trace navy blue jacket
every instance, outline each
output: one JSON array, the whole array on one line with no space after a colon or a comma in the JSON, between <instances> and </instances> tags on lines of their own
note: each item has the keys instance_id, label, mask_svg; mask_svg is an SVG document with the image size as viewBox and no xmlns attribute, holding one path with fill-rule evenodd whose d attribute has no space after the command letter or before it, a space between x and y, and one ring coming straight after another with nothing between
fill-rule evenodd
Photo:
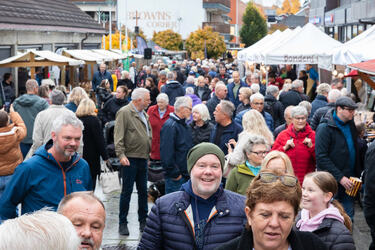
<instances>
[{"instance_id":1,"label":"navy blue jacket","mask_svg":"<svg viewBox=\"0 0 375 250\"><path fill-rule=\"evenodd\" d=\"M92 190L92 183L89 166L85 160L80 158L77 152L73 157L72 164L64 170L59 165L59 164L47 150L52 147L52 139L48 143L38 149L31 158L25 161L16 167L15 171L11 180L7 186L0 200L0 214L1 220L9 219L17 217L16 207L20 202L22 205L22 214L29 213L41 209L45 207L49 207L56 210L59 203L64 196L73 192L80 191L85 191Z\"/></svg>"},{"instance_id":2,"label":"navy blue jacket","mask_svg":"<svg viewBox=\"0 0 375 250\"><path fill-rule=\"evenodd\" d=\"M235 105L236 108L240 103L239 98L239 89L242 87L247 87L247 86L241 79L240 81L240 87L238 88L236 98L234 96L233 89L235 86L234 82L231 83L227 85L228 92L228 96L229 100Z\"/></svg>"},{"instance_id":3,"label":"navy blue jacket","mask_svg":"<svg viewBox=\"0 0 375 250\"><path fill-rule=\"evenodd\" d=\"M338 127L333 119L333 115L334 109L332 109L323 117L316 131L315 146L316 155L317 169L321 171L327 171L333 175L338 183L344 176L348 177L352 176L350 164L350 155L346 140L343 133ZM353 120L348 122L349 123L356 152L356 158L354 170L354 175L359 177L362 171L359 159L359 151L357 145L357 139L358 135Z\"/></svg>"},{"instance_id":4,"label":"navy blue jacket","mask_svg":"<svg viewBox=\"0 0 375 250\"><path fill-rule=\"evenodd\" d=\"M109 82L111 87L111 90L113 90L113 81L111 73L106 70L105 70L103 75L100 71L95 72L93 76L92 82L92 86L93 90L97 90L96 89L104 79L108 79Z\"/></svg>"},{"instance_id":5,"label":"navy blue jacket","mask_svg":"<svg viewBox=\"0 0 375 250\"><path fill-rule=\"evenodd\" d=\"M138 249L181 249L185 250L194 249L198 249L195 242L193 213L191 203L191 197L186 191L179 191L163 196L156 200L155 204L152 208L146 222L146 226L139 244ZM216 204L206 225L204 230L203 243L203 249L208 250L213 249L234 238L238 237L241 233L246 222L246 216L244 211L245 203L245 197L219 187L219 192Z\"/></svg>"},{"instance_id":6,"label":"navy blue jacket","mask_svg":"<svg viewBox=\"0 0 375 250\"><path fill-rule=\"evenodd\" d=\"M211 120L212 121L214 122L215 120L214 114L213 114L217 105L219 104L221 100L214 94L213 94L212 98L211 98L207 101L206 105L209 111Z\"/></svg>"},{"instance_id":7,"label":"navy blue jacket","mask_svg":"<svg viewBox=\"0 0 375 250\"><path fill-rule=\"evenodd\" d=\"M232 123L227 126L223 132L221 138L219 146L218 144L217 146L223 151L225 155L228 153L228 149L226 145L230 139L234 139L236 142L238 139L238 134L242 132L242 127L237 124L236 122L232 121ZM213 143L214 143L216 135L218 124L216 124L213 129L210 136L210 142Z\"/></svg>"},{"instance_id":8,"label":"navy blue jacket","mask_svg":"<svg viewBox=\"0 0 375 250\"><path fill-rule=\"evenodd\" d=\"M167 85L162 86L161 91L163 93L167 94L169 98L169 104L173 106L175 102L175 99L180 96L184 96L185 95L185 91L181 84L179 82L175 81L171 81L166 84Z\"/></svg>"},{"instance_id":9,"label":"navy blue jacket","mask_svg":"<svg viewBox=\"0 0 375 250\"><path fill-rule=\"evenodd\" d=\"M177 178L180 174L188 179L187 164L187 154L192 146L192 136L191 127L185 123L185 119L181 119L177 117L175 113L170 113L170 117L164 124L161 130L160 137L160 153L162 165L165 171L165 177L170 178Z\"/></svg>"},{"instance_id":10,"label":"navy blue jacket","mask_svg":"<svg viewBox=\"0 0 375 250\"><path fill-rule=\"evenodd\" d=\"M311 115L310 113L310 118L312 118L314 114L319 108L324 107L328 104L327 98L325 96L321 95L317 95L313 102L310 104L312 104Z\"/></svg>"},{"instance_id":11,"label":"navy blue jacket","mask_svg":"<svg viewBox=\"0 0 375 250\"><path fill-rule=\"evenodd\" d=\"M311 117L310 125L313 130L316 130L317 128L320 123L322 117L331 109L335 108L335 103L327 103L327 105L316 110L312 118Z\"/></svg>"}]
</instances>

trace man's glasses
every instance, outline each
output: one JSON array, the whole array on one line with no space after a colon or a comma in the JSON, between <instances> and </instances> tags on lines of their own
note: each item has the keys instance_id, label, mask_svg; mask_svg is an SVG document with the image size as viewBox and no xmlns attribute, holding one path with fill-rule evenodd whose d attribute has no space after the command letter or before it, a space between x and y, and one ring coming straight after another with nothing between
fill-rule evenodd
<instances>
[{"instance_id":1,"label":"man's glasses","mask_svg":"<svg viewBox=\"0 0 375 250\"><path fill-rule=\"evenodd\" d=\"M264 102L255 102L251 104L256 105L260 105L258 106L263 105L264 105Z\"/></svg>"},{"instance_id":2,"label":"man's glasses","mask_svg":"<svg viewBox=\"0 0 375 250\"><path fill-rule=\"evenodd\" d=\"M268 153L270 152L268 151L260 151L258 152L252 151L249 152L256 154L258 156L264 156Z\"/></svg>"},{"instance_id":3,"label":"man's glasses","mask_svg":"<svg viewBox=\"0 0 375 250\"><path fill-rule=\"evenodd\" d=\"M265 183L271 183L275 182L279 179L285 186L294 187L298 183L298 179L294 176L288 175L279 176L272 173L260 173L260 180Z\"/></svg>"},{"instance_id":4,"label":"man's glasses","mask_svg":"<svg viewBox=\"0 0 375 250\"><path fill-rule=\"evenodd\" d=\"M349 111L349 112L353 112L356 110L351 108L345 107L343 107L343 109Z\"/></svg>"}]
</instances>

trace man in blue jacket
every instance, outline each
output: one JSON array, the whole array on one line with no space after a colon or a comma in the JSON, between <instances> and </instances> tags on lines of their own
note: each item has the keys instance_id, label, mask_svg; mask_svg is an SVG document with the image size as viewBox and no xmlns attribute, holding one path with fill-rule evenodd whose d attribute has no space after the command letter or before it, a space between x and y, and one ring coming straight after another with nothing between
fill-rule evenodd
<instances>
[{"instance_id":1,"label":"man in blue jacket","mask_svg":"<svg viewBox=\"0 0 375 250\"><path fill-rule=\"evenodd\" d=\"M211 143L200 143L192 148L187 155L187 169L190 176L190 180L182 185L181 191L175 192L164 196L158 199L152 209L147 220L145 229L138 247L138 249L182 249L186 250L193 249L204 249L208 250L215 249L222 244L240 235L246 221L246 216L244 211L245 203L245 197L227 190L224 190L221 184L224 162L224 153L215 145Z\"/></svg>"},{"instance_id":2,"label":"man in blue jacket","mask_svg":"<svg viewBox=\"0 0 375 250\"><path fill-rule=\"evenodd\" d=\"M234 104L236 108L240 104L239 97L239 89L242 87L247 87L247 85L240 79L240 75L239 72L235 71L232 74L233 82L228 84L227 86L228 90L228 97L230 101Z\"/></svg>"},{"instance_id":3,"label":"man in blue jacket","mask_svg":"<svg viewBox=\"0 0 375 250\"><path fill-rule=\"evenodd\" d=\"M110 84L112 92L113 90L113 81L111 73L106 70L107 68L106 64L105 63L101 63L99 67L99 71L95 72L93 76L92 85L93 90L95 91L96 88L101 84L102 80L108 79L108 80Z\"/></svg>"},{"instance_id":4,"label":"man in blue jacket","mask_svg":"<svg viewBox=\"0 0 375 250\"><path fill-rule=\"evenodd\" d=\"M32 157L19 165L16 169L0 200L0 214L1 220L11 219L17 217L17 205L21 203L22 207L21 214L29 213L47 207L56 210L61 199L71 192L92 190L92 184L89 166L85 160L80 158L77 152L82 135L83 125L81 121L73 114L68 114L59 116L53 123L51 135L52 139L43 146L38 149Z\"/></svg>"},{"instance_id":5,"label":"man in blue jacket","mask_svg":"<svg viewBox=\"0 0 375 250\"><path fill-rule=\"evenodd\" d=\"M165 122L161 130L160 137L160 152L162 165L165 171L165 192L166 194L180 190L181 186L188 178L186 163L186 156L192 145L192 135L190 126L186 123L186 119L189 119L192 111L192 99L187 96L182 97L178 97L174 105L175 112L170 114L170 118Z\"/></svg>"}]
</instances>

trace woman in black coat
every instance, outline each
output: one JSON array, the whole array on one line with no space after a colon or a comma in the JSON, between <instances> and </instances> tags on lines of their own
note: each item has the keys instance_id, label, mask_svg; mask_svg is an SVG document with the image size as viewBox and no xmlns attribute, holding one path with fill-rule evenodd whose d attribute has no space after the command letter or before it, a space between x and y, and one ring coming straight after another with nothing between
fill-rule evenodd
<instances>
[{"instance_id":1,"label":"woman in black coat","mask_svg":"<svg viewBox=\"0 0 375 250\"><path fill-rule=\"evenodd\" d=\"M146 87L144 87L150 91L150 98L151 102L150 106L154 105L158 104L157 103L156 99L159 93L159 91L153 79L154 78L149 77L147 78L146 79Z\"/></svg>"},{"instance_id":2,"label":"woman in black coat","mask_svg":"<svg viewBox=\"0 0 375 250\"><path fill-rule=\"evenodd\" d=\"M93 190L95 190L96 180L100 175L101 168L100 163L100 155L104 161L107 161L108 157L105 147L103 132L101 127L100 122L96 115L95 110L96 109L95 104L92 100L88 99L83 99L80 103L77 109L76 114L78 118L82 121L84 126L83 135L83 158L88 162L90 169L93 185Z\"/></svg>"},{"instance_id":3,"label":"woman in black coat","mask_svg":"<svg viewBox=\"0 0 375 250\"><path fill-rule=\"evenodd\" d=\"M205 104L198 104L193 107L192 111L193 121L190 125L192 129L192 132L193 146L198 144L202 142L209 142L211 131L212 131L214 126L213 124L209 122L210 118L210 115L208 110Z\"/></svg>"}]
</instances>

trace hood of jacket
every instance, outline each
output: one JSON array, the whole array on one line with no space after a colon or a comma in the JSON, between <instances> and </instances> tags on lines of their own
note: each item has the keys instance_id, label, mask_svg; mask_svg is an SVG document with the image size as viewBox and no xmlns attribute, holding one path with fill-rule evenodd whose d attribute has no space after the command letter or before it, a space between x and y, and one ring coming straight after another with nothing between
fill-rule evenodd
<instances>
[{"instance_id":1,"label":"hood of jacket","mask_svg":"<svg viewBox=\"0 0 375 250\"><path fill-rule=\"evenodd\" d=\"M170 118L174 120L176 122L185 125L183 126L187 126L186 121L186 119L182 119L178 117L175 113L170 113Z\"/></svg>"},{"instance_id":2,"label":"hood of jacket","mask_svg":"<svg viewBox=\"0 0 375 250\"><path fill-rule=\"evenodd\" d=\"M114 97L114 101L117 105L122 106L126 106L124 105L128 104L129 101L128 101L126 96L124 99L121 99Z\"/></svg>"},{"instance_id":3,"label":"hood of jacket","mask_svg":"<svg viewBox=\"0 0 375 250\"><path fill-rule=\"evenodd\" d=\"M326 113L322 118L320 122L321 123L326 123L330 126L337 127L337 126L334 120L333 115L333 114L335 110L335 108L331 108L333 109L329 109Z\"/></svg>"},{"instance_id":4,"label":"hood of jacket","mask_svg":"<svg viewBox=\"0 0 375 250\"><path fill-rule=\"evenodd\" d=\"M270 95L265 95L264 100L265 102L270 103L276 103L277 101L277 100L274 96Z\"/></svg>"},{"instance_id":5,"label":"hood of jacket","mask_svg":"<svg viewBox=\"0 0 375 250\"><path fill-rule=\"evenodd\" d=\"M179 82L175 81L169 81L168 83L167 81L166 87L170 88L175 89L182 87L182 86Z\"/></svg>"},{"instance_id":6,"label":"hood of jacket","mask_svg":"<svg viewBox=\"0 0 375 250\"><path fill-rule=\"evenodd\" d=\"M14 101L14 104L17 104L26 107L31 106L37 103L38 104L42 103L45 100L34 94L25 94L21 96Z\"/></svg>"}]
</instances>

